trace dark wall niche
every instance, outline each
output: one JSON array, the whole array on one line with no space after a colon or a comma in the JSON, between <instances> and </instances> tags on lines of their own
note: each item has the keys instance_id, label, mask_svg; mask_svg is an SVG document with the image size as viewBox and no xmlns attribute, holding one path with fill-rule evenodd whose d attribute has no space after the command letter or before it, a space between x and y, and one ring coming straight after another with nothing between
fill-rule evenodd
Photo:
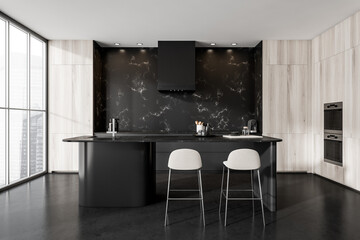
<instances>
[{"instance_id":1,"label":"dark wall niche","mask_svg":"<svg viewBox=\"0 0 360 240\"><path fill-rule=\"evenodd\" d=\"M156 131L179 132L191 132L195 130L194 121L199 120L210 123L214 127L214 131L240 130L242 126L246 125L248 120L255 118L261 124L262 109L261 104L262 98L261 73L257 72L262 70L261 51L261 44L254 48L212 48L196 48L196 91L192 93L186 92L170 92L164 93L157 91L157 48L101 48L95 43L94 47L94 132L101 132L106 131L108 119L114 117L119 119L119 130L124 131Z\"/></svg>"}]
</instances>

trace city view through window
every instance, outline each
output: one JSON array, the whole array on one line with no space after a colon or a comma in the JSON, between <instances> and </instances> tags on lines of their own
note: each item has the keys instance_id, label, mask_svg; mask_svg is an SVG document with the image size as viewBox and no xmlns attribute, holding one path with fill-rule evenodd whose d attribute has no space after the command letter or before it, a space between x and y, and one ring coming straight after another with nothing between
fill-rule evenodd
<instances>
[{"instance_id":1,"label":"city view through window","mask_svg":"<svg viewBox=\"0 0 360 240\"><path fill-rule=\"evenodd\" d=\"M0 188L1 188L45 171L46 167L46 60L46 43L29 32L7 20L0 17Z\"/></svg>"}]
</instances>

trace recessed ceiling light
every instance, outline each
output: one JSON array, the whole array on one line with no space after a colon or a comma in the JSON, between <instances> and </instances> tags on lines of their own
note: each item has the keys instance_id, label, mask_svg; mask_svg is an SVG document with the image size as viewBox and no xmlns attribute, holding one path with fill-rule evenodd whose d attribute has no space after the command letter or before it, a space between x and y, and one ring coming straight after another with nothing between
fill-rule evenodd
<instances>
[{"instance_id":1,"label":"recessed ceiling light","mask_svg":"<svg viewBox=\"0 0 360 240\"><path fill-rule=\"evenodd\" d=\"M215 46L217 44L215 43L210 43L211 46Z\"/></svg>"},{"instance_id":2,"label":"recessed ceiling light","mask_svg":"<svg viewBox=\"0 0 360 240\"><path fill-rule=\"evenodd\" d=\"M142 43L137 43L138 46L142 46L144 44Z\"/></svg>"},{"instance_id":3,"label":"recessed ceiling light","mask_svg":"<svg viewBox=\"0 0 360 240\"><path fill-rule=\"evenodd\" d=\"M121 44L119 43L114 43L115 46L119 46Z\"/></svg>"},{"instance_id":4,"label":"recessed ceiling light","mask_svg":"<svg viewBox=\"0 0 360 240\"><path fill-rule=\"evenodd\" d=\"M236 46L238 44L236 43L231 43L232 46Z\"/></svg>"}]
</instances>

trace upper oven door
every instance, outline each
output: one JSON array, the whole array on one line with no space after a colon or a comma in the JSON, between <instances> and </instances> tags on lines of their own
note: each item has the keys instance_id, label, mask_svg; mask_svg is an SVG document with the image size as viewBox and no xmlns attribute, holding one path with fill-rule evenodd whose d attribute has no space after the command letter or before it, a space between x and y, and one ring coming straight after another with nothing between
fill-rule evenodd
<instances>
[{"instance_id":1,"label":"upper oven door","mask_svg":"<svg viewBox=\"0 0 360 240\"><path fill-rule=\"evenodd\" d=\"M342 104L341 102L339 103L332 103L324 104L324 130L330 132L338 133L342 132Z\"/></svg>"}]
</instances>

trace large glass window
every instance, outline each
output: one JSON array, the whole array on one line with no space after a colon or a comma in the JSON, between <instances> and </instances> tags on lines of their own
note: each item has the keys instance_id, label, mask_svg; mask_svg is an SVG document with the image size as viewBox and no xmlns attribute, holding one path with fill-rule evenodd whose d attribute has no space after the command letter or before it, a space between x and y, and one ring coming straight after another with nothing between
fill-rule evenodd
<instances>
[{"instance_id":1,"label":"large glass window","mask_svg":"<svg viewBox=\"0 0 360 240\"><path fill-rule=\"evenodd\" d=\"M5 109L0 109L0 187L4 186L6 183L6 160L5 162L6 156L6 134L5 127L6 122Z\"/></svg>"},{"instance_id":2,"label":"large glass window","mask_svg":"<svg viewBox=\"0 0 360 240\"><path fill-rule=\"evenodd\" d=\"M5 37L6 29L6 22L0 19L0 107L5 107L6 95L6 64L5 60L6 58L6 35Z\"/></svg>"},{"instance_id":3,"label":"large glass window","mask_svg":"<svg viewBox=\"0 0 360 240\"><path fill-rule=\"evenodd\" d=\"M0 188L18 182L18 181L43 172L46 170L46 102L46 43L25 29L0 16Z\"/></svg>"},{"instance_id":4,"label":"large glass window","mask_svg":"<svg viewBox=\"0 0 360 240\"><path fill-rule=\"evenodd\" d=\"M27 89L28 83L27 78L28 66L27 68L28 40L28 34L16 27L10 25L9 32L9 51L10 55L9 70L9 98L10 96L9 104L11 108L27 108L28 102L27 100L28 96Z\"/></svg>"}]
</instances>

